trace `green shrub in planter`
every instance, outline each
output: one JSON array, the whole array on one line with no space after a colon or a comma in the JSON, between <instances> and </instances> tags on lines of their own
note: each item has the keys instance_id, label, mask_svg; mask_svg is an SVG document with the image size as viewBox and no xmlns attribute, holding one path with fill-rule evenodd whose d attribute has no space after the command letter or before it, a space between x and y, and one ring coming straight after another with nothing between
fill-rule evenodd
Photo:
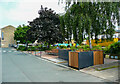
<instances>
[{"instance_id":1,"label":"green shrub in planter","mask_svg":"<svg viewBox=\"0 0 120 84\"><path fill-rule=\"evenodd\" d=\"M56 49L58 47L56 46L52 47L50 48L52 49Z\"/></svg>"},{"instance_id":2,"label":"green shrub in planter","mask_svg":"<svg viewBox=\"0 0 120 84\"><path fill-rule=\"evenodd\" d=\"M102 50L102 46L98 45L97 46L93 46L92 50Z\"/></svg>"},{"instance_id":3,"label":"green shrub in planter","mask_svg":"<svg viewBox=\"0 0 120 84\"><path fill-rule=\"evenodd\" d=\"M62 45L58 46L61 48L59 49L66 49L68 47L63 45Z\"/></svg>"},{"instance_id":4,"label":"green shrub in planter","mask_svg":"<svg viewBox=\"0 0 120 84\"><path fill-rule=\"evenodd\" d=\"M88 45L84 45L83 44L82 49L86 51L87 50L89 50L90 46Z\"/></svg>"},{"instance_id":5,"label":"green shrub in planter","mask_svg":"<svg viewBox=\"0 0 120 84\"><path fill-rule=\"evenodd\" d=\"M71 46L70 49L73 51L78 49L74 46Z\"/></svg>"},{"instance_id":6,"label":"green shrub in planter","mask_svg":"<svg viewBox=\"0 0 120 84\"><path fill-rule=\"evenodd\" d=\"M51 48L48 49L47 47L41 47L40 50L43 51L47 50L51 50Z\"/></svg>"},{"instance_id":7,"label":"green shrub in planter","mask_svg":"<svg viewBox=\"0 0 120 84\"><path fill-rule=\"evenodd\" d=\"M78 46L77 49L82 49L82 46Z\"/></svg>"}]
</instances>

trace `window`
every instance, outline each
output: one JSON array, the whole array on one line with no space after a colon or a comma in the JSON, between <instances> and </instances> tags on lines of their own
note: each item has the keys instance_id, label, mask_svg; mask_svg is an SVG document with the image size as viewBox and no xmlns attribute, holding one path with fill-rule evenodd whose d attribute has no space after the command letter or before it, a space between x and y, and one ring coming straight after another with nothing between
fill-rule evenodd
<instances>
[{"instance_id":1,"label":"window","mask_svg":"<svg viewBox=\"0 0 120 84\"><path fill-rule=\"evenodd\" d=\"M2 32L2 40L4 40L4 32Z\"/></svg>"}]
</instances>

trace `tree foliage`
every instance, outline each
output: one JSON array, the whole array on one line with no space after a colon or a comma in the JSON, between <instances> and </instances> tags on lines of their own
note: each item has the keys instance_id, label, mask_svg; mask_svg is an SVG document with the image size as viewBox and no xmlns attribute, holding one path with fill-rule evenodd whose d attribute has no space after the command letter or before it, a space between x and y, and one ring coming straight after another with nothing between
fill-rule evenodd
<instances>
[{"instance_id":1,"label":"tree foliage","mask_svg":"<svg viewBox=\"0 0 120 84\"><path fill-rule=\"evenodd\" d=\"M21 26L20 24L16 29L14 33L14 38L15 40L19 40L21 44L22 43L26 43L27 33L27 32L30 28L30 27L23 25ZM31 40L28 40L28 42L31 42Z\"/></svg>"},{"instance_id":2,"label":"tree foliage","mask_svg":"<svg viewBox=\"0 0 120 84\"><path fill-rule=\"evenodd\" d=\"M64 26L62 26L62 30L66 31L66 35L67 34L69 37L66 38L70 38L72 37L68 35L70 35L74 34L73 35L74 39L77 43L81 43L85 37L86 36L88 36L89 40L92 36L92 39L94 36L97 44L98 36L99 35L105 35L107 39L108 39L112 40L113 36L113 35L115 32L115 25L117 21L118 23L119 19L119 13L118 9L120 6L118 2L91 2L93 1L89 2L75 2L72 4L71 2L75 0L68 0L70 1L66 2L66 14L62 16L62 19L64 19Z\"/></svg>"},{"instance_id":3,"label":"tree foliage","mask_svg":"<svg viewBox=\"0 0 120 84\"><path fill-rule=\"evenodd\" d=\"M57 42L61 42L63 39L60 28L60 23L59 16L51 9L47 9L47 7L43 8L41 5L41 8L38 13L39 15L40 16L34 19L34 20L29 22L30 27L31 27L29 31L28 32L30 36L31 37L32 37L36 40L38 40L38 42L47 42L48 44L52 44Z\"/></svg>"}]
</instances>

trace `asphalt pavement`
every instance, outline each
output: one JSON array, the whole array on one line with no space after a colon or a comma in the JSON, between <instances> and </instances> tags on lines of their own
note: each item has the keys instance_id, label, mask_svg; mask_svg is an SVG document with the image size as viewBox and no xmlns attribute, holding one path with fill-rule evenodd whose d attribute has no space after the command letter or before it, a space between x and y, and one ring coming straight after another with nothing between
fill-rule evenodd
<instances>
[{"instance_id":1,"label":"asphalt pavement","mask_svg":"<svg viewBox=\"0 0 120 84\"><path fill-rule=\"evenodd\" d=\"M2 52L2 82L110 82L101 78L96 77L82 72L77 71L57 65L56 64L36 56L28 54L18 51L14 50L16 49L7 48L3 48L0 52Z\"/></svg>"}]
</instances>

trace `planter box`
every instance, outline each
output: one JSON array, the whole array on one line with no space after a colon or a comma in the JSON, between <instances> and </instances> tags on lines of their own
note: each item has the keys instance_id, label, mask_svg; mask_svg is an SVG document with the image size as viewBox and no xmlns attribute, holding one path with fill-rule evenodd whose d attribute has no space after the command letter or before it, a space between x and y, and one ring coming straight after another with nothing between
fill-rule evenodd
<instances>
[{"instance_id":1,"label":"planter box","mask_svg":"<svg viewBox=\"0 0 120 84\"><path fill-rule=\"evenodd\" d=\"M104 64L104 62L103 51L90 51L88 52L69 52L69 61L68 66L73 67L79 69L91 66L100 64Z\"/></svg>"},{"instance_id":2,"label":"planter box","mask_svg":"<svg viewBox=\"0 0 120 84\"><path fill-rule=\"evenodd\" d=\"M45 52L49 54L59 55L58 54L58 49L53 49L51 50L46 50Z\"/></svg>"},{"instance_id":3,"label":"planter box","mask_svg":"<svg viewBox=\"0 0 120 84\"><path fill-rule=\"evenodd\" d=\"M93 65L93 52L91 51L89 52L69 52L69 63L68 63L70 67L73 67L79 69L91 66Z\"/></svg>"},{"instance_id":4,"label":"planter box","mask_svg":"<svg viewBox=\"0 0 120 84\"><path fill-rule=\"evenodd\" d=\"M93 54L94 58L93 56L94 60L94 65L104 64L104 58L103 51L93 51Z\"/></svg>"},{"instance_id":5,"label":"planter box","mask_svg":"<svg viewBox=\"0 0 120 84\"><path fill-rule=\"evenodd\" d=\"M70 51L72 50L64 49L59 49L58 52L59 59L60 58L68 61L69 59L69 51Z\"/></svg>"},{"instance_id":6,"label":"planter box","mask_svg":"<svg viewBox=\"0 0 120 84\"><path fill-rule=\"evenodd\" d=\"M82 49L78 49L80 50L76 50L75 52L84 52L84 50Z\"/></svg>"}]
</instances>

